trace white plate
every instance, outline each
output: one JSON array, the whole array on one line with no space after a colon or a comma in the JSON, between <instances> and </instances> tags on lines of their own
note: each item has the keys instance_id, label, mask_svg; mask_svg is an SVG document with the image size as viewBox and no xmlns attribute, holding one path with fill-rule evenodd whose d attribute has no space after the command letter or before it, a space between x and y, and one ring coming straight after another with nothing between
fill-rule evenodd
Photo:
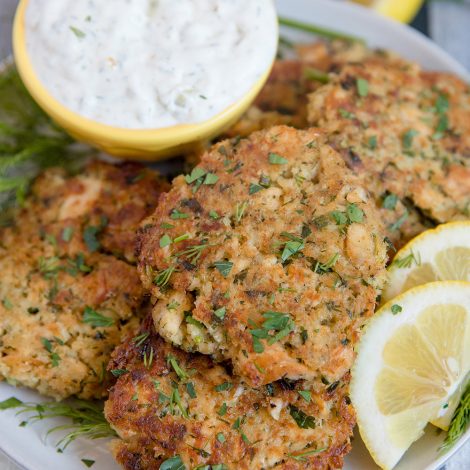
<instances>
[{"instance_id":1,"label":"white plate","mask_svg":"<svg viewBox=\"0 0 470 470\"><path fill-rule=\"evenodd\" d=\"M392 49L405 57L418 62L428 69L448 71L468 78L468 72L458 63L428 39L408 27L392 22L358 6L325 0L276 0L280 15L331 28L362 37L372 46ZM90 441L82 440L73 444L62 454L57 453L54 444L60 436L52 436L44 443L45 432L55 423L50 421L46 423L41 422L29 427L19 427L20 418L16 417L14 409L0 412L0 448L22 467L29 470L53 470L57 469L80 470L86 468L80 459L91 459L96 461L93 470L117 470L118 468L109 454L106 441ZM437 450L443 439L443 434L437 436L436 429L430 426L424 437L412 446L398 466L397 470L437 470L451 454L456 452L470 437L470 429L448 454L440 457ZM377 468L357 435L354 441L352 453L346 458L345 470L371 470ZM32 392L12 387L4 383L0 383L0 401L15 396L24 401L40 402L42 398ZM310 35L290 30L284 30L283 34L294 40L307 42L312 39Z\"/></svg>"}]
</instances>

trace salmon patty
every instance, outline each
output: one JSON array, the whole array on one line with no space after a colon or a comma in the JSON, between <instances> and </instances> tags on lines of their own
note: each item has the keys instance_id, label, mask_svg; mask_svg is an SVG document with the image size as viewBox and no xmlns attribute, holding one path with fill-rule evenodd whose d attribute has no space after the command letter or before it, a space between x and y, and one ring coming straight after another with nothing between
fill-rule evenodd
<instances>
[{"instance_id":1,"label":"salmon patty","mask_svg":"<svg viewBox=\"0 0 470 470\"><path fill-rule=\"evenodd\" d=\"M311 124L325 128L330 143L342 156L348 165L370 191L381 210L381 217L386 224L387 236L397 247L427 228L437 224L469 217L470 193L470 87L456 77L440 73L422 72L418 66L404 62L368 60L359 64L351 64L343 67L339 75L310 95L309 120Z\"/></svg>"},{"instance_id":2,"label":"salmon patty","mask_svg":"<svg viewBox=\"0 0 470 470\"><path fill-rule=\"evenodd\" d=\"M112 449L115 458L124 469L159 469L163 462L176 464L171 468L191 469L211 465L213 469L284 469L288 470L342 468L343 456L350 450L350 439L355 420L345 381L350 380L348 375L341 381L331 384L321 383L315 388L301 382L282 381L257 388L251 388L239 378L229 374L223 366L213 363L208 356L185 353L163 341L154 330L152 317L143 323L140 333L115 350L109 369L118 377L105 406L105 416L121 438L113 442Z\"/></svg>"},{"instance_id":3,"label":"salmon patty","mask_svg":"<svg viewBox=\"0 0 470 470\"><path fill-rule=\"evenodd\" d=\"M84 398L98 398L107 395L105 369L112 351L139 323L138 313L144 300L144 293L134 264L135 231L142 219L153 211L161 191L166 189L166 183L157 178L153 172L135 164L111 165L104 163L91 163L77 176L68 177L62 169L50 169L37 178L24 208L18 211L14 220L14 225L0 232L0 268L2 275L0 282L0 375L10 383L36 389L42 394L59 399L74 395Z\"/></svg>"},{"instance_id":4,"label":"salmon patty","mask_svg":"<svg viewBox=\"0 0 470 470\"><path fill-rule=\"evenodd\" d=\"M157 330L165 339L187 350L212 355L215 359L232 361L235 373L254 386L270 383L281 378L337 381L348 371L353 359L353 347L362 325L373 312L376 298L383 281L386 252L382 229L374 203L355 177L347 170L341 157L326 143L322 133L314 129L303 131L281 126L255 134L235 144L228 141L217 144L203 156L200 164L189 175L176 177L170 191L163 195L155 213L143 223L138 242L139 268L144 286L152 291L154 299L153 315Z\"/></svg>"}]
</instances>

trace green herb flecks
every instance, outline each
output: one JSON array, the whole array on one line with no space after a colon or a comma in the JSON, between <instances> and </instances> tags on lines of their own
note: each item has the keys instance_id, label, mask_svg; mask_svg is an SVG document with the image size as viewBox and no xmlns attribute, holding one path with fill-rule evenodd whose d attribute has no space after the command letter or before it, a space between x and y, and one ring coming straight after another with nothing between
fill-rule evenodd
<instances>
[{"instance_id":1,"label":"green herb flecks","mask_svg":"<svg viewBox=\"0 0 470 470\"><path fill-rule=\"evenodd\" d=\"M73 26L69 26L70 29L77 38L82 39L86 37L86 34L81 30Z\"/></svg>"},{"instance_id":2,"label":"green herb flecks","mask_svg":"<svg viewBox=\"0 0 470 470\"><path fill-rule=\"evenodd\" d=\"M310 429L308 428L315 429L316 425L314 417L308 415L294 405L289 405L289 412L291 416L300 428L305 429Z\"/></svg>"},{"instance_id":3,"label":"green herb flecks","mask_svg":"<svg viewBox=\"0 0 470 470\"><path fill-rule=\"evenodd\" d=\"M357 78L356 81L356 86L357 92L360 97L365 97L368 95L369 89L369 85L368 81L362 78Z\"/></svg>"},{"instance_id":4,"label":"green herb flecks","mask_svg":"<svg viewBox=\"0 0 470 470\"><path fill-rule=\"evenodd\" d=\"M288 458L289 457L297 461L306 462L308 456L320 453L326 450L327 449L325 446L324 448L308 450L298 454L288 454Z\"/></svg>"},{"instance_id":5,"label":"green herb flecks","mask_svg":"<svg viewBox=\"0 0 470 470\"><path fill-rule=\"evenodd\" d=\"M415 255L412 251L411 253L402 258L398 258L394 260L392 264L398 267L399 268L410 268L415 263L418 267L421 263L421 260L419 256L420 255L416 256Z\"/></svg>"},{"instance_id":6,"label":"green herb flecks","mask_svg":"<svg viewBox=\"0 0 470 470\"><path fill-rule=\"evenodd\" d=\"M447 113L449 109L449 104L447 96L439 92L435 105L435 110L438 115L438 119L435 131L432 137L434 140L438 140L444 137L445 133L449 127L449 122Z\"/></svg>"},{"instance_id":7,"label":"green herb flecks","mask_svg":"<svg viewBox=\"0 0 470 470\"><path fill-rule=\"evenodd\" d=\"M325 84L329 82L329 75L326 73L322 71L312 67L309 67L304 70L304 77L309 80L316 81Z\"/></svg>"},{"instance_id":8,"label":"green herb flecks","mask_svg":"<svg viewBox=\"0 0 470 470\"><path fill-rule=\"evenodd\" d=\"M63 450L72 442L79 438L98 439L112 437L118 437L104 417L103 404L80 400L76 400L67 403L61 402L25 403L13 397L0 403L0 410L13 409L18 410L17 415L29 414L23 422L29 424L44 420L58 418L67 418L71 422L64 424L55 426L47 432L46 437L57 431L66 431L66 435L61 440L57 442L56 446Z\"/></svg>"},{"instance_id":9,"label":"green herb flecks","mask_svg":"<svg viewBox=\"0 0 470 470\"><path fill-rule=\"evenodd\" d=\"M177 270L176 266L169 266L169 267L159 272L154 279L154 284L161 288L165 287L168 283L173 273Z\"/></svg>"},{"instance_id":10,"label":"green herb flecks","mask_svg":"<svg viewBox=\"0 0 470 470\"><path fill-rule=\"evenodd\" d=\"M177 360L173 355L169 355L168 357L167 355L167 360L168 364L172 367L174 371L177 375L179 379L184 381L190 378L188 374L179 364Z\"/></svg>"},{"instance_id":11,"label":"green herb flecks","mask_svg":"<svg viewBox=\"0 0 470 470\"><path fill-rule=\"evenodd\" d=\"M83 322L89 324L94 327L109 327L115 325L115 320L112 318L103 315L98 312L92 308L87 305L84 310L83 318Z\"/></svg>"},{"instance_id":12,"label":"green herb flecks","mask_svg":"<svg viewBox=\"0 0 470 470\"><path fill-rule=\"evenodd\" d=\"M321 263L317 261L314 267L313 266L313 271L318 274L325 274L333 271L333 268L339 258L339 253L335 253L329 260L324 263Z\"/></svg>"},{"instance_id":13,"label":"green herb flecks","mask_svg":"<svg viewBox=\"0 0 470 470\"><path fill-rule=\"evenodd\" d=\"M280 236L289 239L280 243L280 246L283 248L281 254L281 260L284 264L291 256L295 255L300 252L304 248L305 244L303 239L296 236L287 232L282 232Z\"/></svg>"},{"instance_id":14,"label":"green herb flecks","mask_svg":"<svg viewBox=\"0 0 470 470\"><path fill-rule=\"evenodd\" d=\"M58 367L59 364L61 359L59 355L53 349L52 341L46 338L42 337L41 340L42 343L47 352L50 354L50 358L52 367Z\"/></svg>"},{"instance_id":15,"label":"green herb flecks","mask_svg":"<svg viewBox=\"0 0 470 470\"><path fill-rule=\"evenodd\" d=\"M87 468L91 468L95 463L95 461L90 459L81 459L81 460L83 463Z\"/></svg>"},{"instance_id":16,"label":"green herb flecks","mask_svg":"<svg viewBox=\"0 0 470 470\"><path fill-rule=\"evenodd\" d=\"M174 456L168 459L163 462L162 463L159 468L161 470L187 470L187 469L179 455Z\"/></svg>"},{"instance_id":17,"label":"green herb flecks","mask_svg":"<svg viewBox=\"0 0 470 470\"><path fill-rule=\"evenodd\" d=\"M439 450L443 453L446 452L454 446L469 428L470 420L470 381L466 385L465 390L461 398L458 406L454 413L447 435Z\"/></svg>"},{"instance_id":18,"label":"green herb flecks","mask_svg":"<svg viewBox=\"0 0 470 470\"><path fill-rule=\"evenodd\" d=\"M409 215L408 211L406 209L405 212L392 224L390 224L388 228L392 231L399 230L402 225L404 224L407 219Z\"/></svg>"},{"instance_id":19,"label":"green herb flecks","mask_svg":"<svg viewBox=\"0 0 470 470\"><path fill-rule=\"evenodd\" d=\"M185 219L189 217L189 215L179 211L180 210L174 209L173 209L170 215L170 218L174 220L183 219Z\"/></svg>"},{"instance_id":20,"label":"green herb flecks","mask_svg":"<svg viewBox=\"0 0 470 470\"><path fill-rule=\"evenodd\" d=\"M280 25L296 29L314 34L323 37L330 39L338 39L345 40L351 42L355 42L364 43L364 40L355 36L343 33L322 27L283 17L279 17L279 23Z\"/></svg>"},{"instance_id":21,"label":"green herb flecks","mask_svg":"<svg viewBox=\"0 0 470 470\"><path fill-rule=\"evenodd\" d=\"M284 157L276 153L271 152L271 153L268 154L268 160L270 164L277 165L283 165L288 163L288 160Z\"/></svg>"},{"instance_id":22,"label":"green herb flecks","mask_svg":"<svg viewBox=\"0 0 470 470\"><path fill-rule=\"evenodd\" d=\"M262 353L264 350L264 346L260 339L266 340L268 345L271 345L287 336L294 330L295 326L290 314L282 312L270 311L262 312L262 317L264 318L264 322L258 327L249 330L250 333L253 339L253 348L256 353Z\"/></svg>"},{"instance_id":23,"label":"green herb flecks","mask_svg":"<svg viewBox=\"0 0 470 470\"><path fill-rule=\"evenodd\" d=\"M214 262L214 266L220 273L225 279L229 274L233 266L233 263L227 260L222 260Z\"/></svg>"},{"instance_id":24,"label":"green herb flecks","mask_svg":"<svg viewBox=\"0 0 470 470\"><path fill-rule=\"evenodd\" d=\"M393 315L395 315L402 312L402 308L401 306L397 304L393 304L391 307L391 311Z\"/></svg>"},{"instance_id":25,"label":"green herb flecks","mask_svg":"<svg viewBox=\"0 0 470 470\"><path fill-rule=\"evenodd\" d=\"M382 207L389 210L394 210L398 201L398 196L392 193L387 193L383 199L382 202Z\"/></svg>"},{"instance_id":26,"label":"green herb flecks","mask_svg":"<svg viewBox=\"0 0 470 470\"><path fill-rule=\"evenodd\" d=\"M402 144L405 150L409 150L412 146L414 137L418 135L420 133L414 129L410 129L404 133L402 137Z\"/></svg>"}]
</instances>

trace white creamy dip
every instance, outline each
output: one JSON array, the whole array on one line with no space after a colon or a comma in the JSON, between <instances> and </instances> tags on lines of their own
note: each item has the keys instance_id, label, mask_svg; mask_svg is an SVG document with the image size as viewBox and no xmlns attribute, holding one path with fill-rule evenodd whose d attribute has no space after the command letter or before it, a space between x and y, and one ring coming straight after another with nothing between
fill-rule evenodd
<instances>
[{"instance_id":1,"label":"white creamy dip","mask_svg":"<svg viewBox=\"0 0 470 470\"><path fill-rule=\"evenodd\" d=\"M277 18L272 0L29 0L25 18L27 51L37 76L54 98L73 111L85 117L105 124L132 129L147 129L202 122L221 112L247 93L269 67L276 52L277 44Z\"/></svg>"}]
</instances>

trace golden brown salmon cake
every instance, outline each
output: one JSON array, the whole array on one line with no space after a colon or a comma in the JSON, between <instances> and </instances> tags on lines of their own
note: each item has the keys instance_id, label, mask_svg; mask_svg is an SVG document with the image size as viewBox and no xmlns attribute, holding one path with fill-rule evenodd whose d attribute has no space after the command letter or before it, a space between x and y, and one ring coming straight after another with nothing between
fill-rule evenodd
<instances>
[{"instance_id":1,"label":"golden brown salmon cake","mask_svg":"<svg viewBox=\"0 0 470 470\"><path fill-rule=\"evenodd\" d=\"M118 378L117 383L112 387L105 408L106 417L120 437L112 446L114 456L124 469L159 469L162 462L175 463L171 468L192 469L212 465L211 469L331 469L342 468L343 457L350 449L350 438L355 421L354 413L347 394L347 387L344 381L328 385L320 383L315 389L302 382L282 381L252 389L239 378L229 374L224 367L213 363L208 356L185 353L163 341L155 332L151 316L143 325L138 335L116 349L109 367Z\"/></svg>"},{"instance_id":2,"label":"golden brown salmon cake","mask_svg":"<svg viewBox=\"0 0 470 470\"><path fill-rule=\"evenodd\" d=\"M144 293L135 267L128 262L134 258L133 248L136 228L142 219L154 209L160 192L167 187L154 173L138 165L130 164L115 166L103 163L91 163L78 176L68 177L59 169L48 170L37 179L25 207L17 214L13 226L0 233L0 375L10 383L37 389L40 393L59 399L74 395L85 398L106 396L105 367L113 349L127 334L138 326L138 313L144 298Z\"/></svg>"},{"instance_id":3,"label":"golden brown salmon cake","mask_svg":"<svg viewBox=\"0 0 470 470\"><path fill-rule=\"evenodd\" d=\"M296 58L288 60L276 60L268 80L253 104L239 121L223 135L227 137L246 136L255 131L269 128L275 125L288 125L298 128L304 128L309 127L307 118L308 94L330 79L329 74L336 74L346 64L352 62L358 62L371 58L382 61L402 61L399 57L388 51L368 48L363 43L339 40L332 41L319 41L309 44L300 44L295 47Z\"/></svg>"},{"instance_id":4,"label":"golden brown salmon cake","mask_svg":"<svg viewBox=\"0 0 470 470\"><path fill-rule=\"evenodd\" d=\"M381 217L386 223L388 237L398 246L426 228L435 224L468 217L470 198L470 92L469 86L457 78L445 74L421 72L418 66L404 63L371 60L361 64L346 65L337 77L310 96L309 118L312 125L322 126L328 134L330 143L343 157L347 164L360 178L382 208Z\"/></svg>"},{"instance_id":5,"label":"golden brown salmon cake","mask_svg":"<svg viewBox=\"0 0 470 470\"><path fill-rule=\"evenodd\" d=\"M217 144L203 156L200 164L189 175L176 177L170 191L163 196L155 213L143 223L139 239L139 268L144 285L153 292L154 300L153 314L157 330L164 338L188 351L196 351L233 362L235 373L256 386L284 378L313 380L323 376L333 383L349 370L353 356L353 345L366 318L373 313L376 298L383 279L386 255L382 229L375 207L368 194L346 168L340 156L327 145L321 132L314 129L302 131L280 126L253 135L233 145L228 141Z\"/></svg>"}]
</instances>

